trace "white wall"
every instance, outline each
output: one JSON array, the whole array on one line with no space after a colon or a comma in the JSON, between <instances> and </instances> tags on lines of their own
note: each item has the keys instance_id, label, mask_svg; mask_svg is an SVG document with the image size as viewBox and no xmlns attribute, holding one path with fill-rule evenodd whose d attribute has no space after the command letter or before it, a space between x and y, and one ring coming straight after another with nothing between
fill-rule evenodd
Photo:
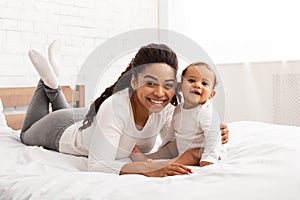
<instances>
[{"instance_id":1,"label":"white wall","mask_svg":"<svg viewBox=\"0 0 300 200\"><path fill-rule=\"evenodd\" d=\"M224 1L220 0L211 1L203 0L173 0L169 2L169 19L168 28L181 33L192 39L203 48L217 66L218 70L223 82L226 98L225 121L229 122L243 120L250 120L281 124L295 125L300 126L300 29L299 23L300 13L298 10L299 4L297 0L247 0L243 1L237 0L228 0ZM279 87L273 80L277 75L282 82Z\"/></svg>"},{"instance_id":2,"label":"white wall","mask_svg":"<svg viewBox=\"0 0 300 200\"><path fill-rule=\"evenodd\" d=\"M158 28L158 0L52 0L0 0L0 87L31 86L35 86L38 76L30 62L27 55L27 51L32 48L37 49L46 54L46 48L54 39L59 39L63 45L61 51L62 56L61 59L62 66L60 79L62 84L73 84L75 80L77 72L87 56L99 45L107 39L117 34L130 30L141 28Z\"/></svg>"},{"instance_id":3,"label":"white wall","mask_svg":"<svg viewBox=\"0 0 300 200\"><path fill-rule=\"evenodd\" d=\"M215 63L255 62L266 61L282 61L300 59L300 52L299 48L300 44L300 29L299 22L300 16L298 0L225 0L215 0L211 1L203 0L169 0L169 29L182 33L189 37L199 44L205 50Z\"/></svg>"},{"instance_id":4,"label":"white wall","mask_svg":"<svg viewBox=\"0 0 300 200\"><path fill-rule=\"evenodd\" d=\"M224 87L226 100L225 105L225 121L230 122L244 120L258 121L270 123L300 126L300 61L276 62L237 63L218 65L217 68L221 76Z\"/></svg>"}]
</instances>

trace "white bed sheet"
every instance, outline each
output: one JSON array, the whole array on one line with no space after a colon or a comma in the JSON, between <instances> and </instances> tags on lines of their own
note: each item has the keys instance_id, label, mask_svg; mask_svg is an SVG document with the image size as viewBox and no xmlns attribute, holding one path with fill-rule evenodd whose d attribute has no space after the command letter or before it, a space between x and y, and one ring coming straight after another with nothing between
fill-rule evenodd
<instances>
[{"instance_id":1,"label":"white bed sheet","mask_svg":"<svg viewBox=\"0 0 300 200\"><path fill-rule=\"evenodd\" d=\"M93 172L84 172L86 168L86 158L62 154L44 149L40 147L25 146L19 140L18 134L7 129L0 129L0 199L131 199L155 200L160 199L218 199L243 200L248 199L277 200L300 200L300 127L294 127L274 125L256 122L250 122L242 121L228 124L230 132L230 141L228 145L228 157L216 164L202 168L192 167L194 173L189 175L161 178L150 178L139 175L126 175L122 176Z\"/></svg>"}]
</instances>

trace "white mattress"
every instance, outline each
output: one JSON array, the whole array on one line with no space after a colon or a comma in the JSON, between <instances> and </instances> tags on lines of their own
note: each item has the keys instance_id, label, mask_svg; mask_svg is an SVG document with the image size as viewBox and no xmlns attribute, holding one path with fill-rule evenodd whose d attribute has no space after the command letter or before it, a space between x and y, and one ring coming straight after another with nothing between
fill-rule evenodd
<instances>
[{"instance_id":1,"label":"white mattress","mask_svg":"<svg viewBox=\"0 0 300 200\"><path fill-rule=\"evenodd\" d=\"M18 134L7 129L0 129L0 199L131 199L153 200L158 199L218 199L243 200L247 199L276 200L300 200L300 127L281 126L255 122L244 122L229 123L230 141L228 145L228 157L216 164L202 168L192 167L193 173L188 175L160 178L150 178L139 175L126 175L122 176L93 172L86 172L86 158L62 154L44 149L40 147L25 146L19 140Z\"/></svg>"}]
</instances>

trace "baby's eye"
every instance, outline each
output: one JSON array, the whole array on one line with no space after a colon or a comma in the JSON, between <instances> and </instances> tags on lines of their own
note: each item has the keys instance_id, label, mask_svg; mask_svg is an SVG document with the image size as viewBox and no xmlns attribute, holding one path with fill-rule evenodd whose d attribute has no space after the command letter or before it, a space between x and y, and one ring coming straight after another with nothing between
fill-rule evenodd
<instances>
[{"instance_id":1,"label":"baby's eye","mask_svg":"<svg viewBox=\"0 0 300 200\"><path fill-rule=\"evenodd\" d=\"M196 81L193 79L188 79L189 84L190 83L194 83Z\"/></svg>"},{"instance_id":2,"label":"baby's eye","mask_svg":"<svg viewBox=\"0 0 300 200\"><path fill-rule=\"evenodd\" d=\"M202 82L202 85L204 86L208 86L210 85L206 82Z\"/></svg>"}]
</instances>

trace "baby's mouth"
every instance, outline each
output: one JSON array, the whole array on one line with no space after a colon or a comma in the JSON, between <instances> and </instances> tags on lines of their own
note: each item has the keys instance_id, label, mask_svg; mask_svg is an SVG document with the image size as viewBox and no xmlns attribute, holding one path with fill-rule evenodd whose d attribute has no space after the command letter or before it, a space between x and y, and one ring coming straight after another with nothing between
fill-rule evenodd
<instances>
[{"instance_id":1,"label":"baby's mouth","mask_svg":"<svg viewBox=\"0 0 300 200\"><path fill-rule=\"evenodd\" d=\"M195 90L194 90L190 92L197 95L201 95L201 93L199 91Z\"/></svg>"}]
</instances>

